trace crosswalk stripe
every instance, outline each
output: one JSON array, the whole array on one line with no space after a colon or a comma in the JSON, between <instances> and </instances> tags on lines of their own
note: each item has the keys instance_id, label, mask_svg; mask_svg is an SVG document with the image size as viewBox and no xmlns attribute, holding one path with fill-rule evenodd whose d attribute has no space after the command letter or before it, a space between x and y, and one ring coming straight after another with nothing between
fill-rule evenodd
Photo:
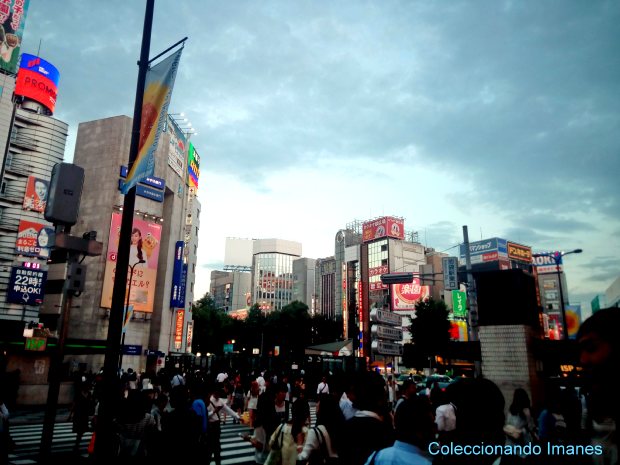
<instances>
[{"instance_id":1,"label":"crosswalk stripe","mask_svg":"<svg viewBox=\"0 0 620 465\"><path fill-rule=\"evenodd\" d=\"M238 433L250 433L251 429L247 425L227 423L222 425L221 434L221 451L222 465L247 465L254 464L254 448L240 437ZM28 424L26 425L14 425L9 428L11 436L15 442L15 449L9 456L9 464L16 465L36 464L37 462L43 429L43 424ZM59 422L54 425L54 432L52 444L52 454L72 452L77 434L72 432L72 422ZM85 432L80 443L80 453L83 457L87 457L86 450L93 432ZM311 406L311 425L316 424L316 411L314 406Z\"/></svg>"}]
</instances>

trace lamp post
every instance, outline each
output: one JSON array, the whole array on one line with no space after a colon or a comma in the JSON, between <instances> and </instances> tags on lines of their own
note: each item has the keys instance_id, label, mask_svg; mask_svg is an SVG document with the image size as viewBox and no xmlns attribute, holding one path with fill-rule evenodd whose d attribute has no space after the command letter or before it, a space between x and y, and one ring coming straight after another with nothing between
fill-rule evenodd
<instances>
[{"instance_id":1,"label":"lamp post","mask_svg":"<svg viewBox=\"0 0 620 465\"><path fill-rule=\"evenodd\" d=\"M129 308L130 295L133 279L133 275L134 269L136 265L146 263L144 259L140 259L140 260L132 265L129 265L130 273L130 279L127 292L126 299L124 319L125 319L123 326L122 338L121 343L121 349L119 359L119 363L118 367L119 371L122 369L123 351L125 340L126 330L125 326L128 322L126 321L128 316Z\"/></svg>"},{"instance_id":2,"label":"lamp post","mask_svg":"<svg viewBox=\"0 0 620 465\"><path fill-rule=\"evenodd\" d=\"M547 256L554 260L558 282L560 294L560 308L562 319L562 339L568 339L568 330L566 320L566 314L565 309L563 289L562 280L560 269L560 265L563 256L574 253L577 254L582 253L583 249L575 249L567 252L561 251L557 251L553 253L543 253L533 254L533 257Z\"/></svg>"}]
</instances>

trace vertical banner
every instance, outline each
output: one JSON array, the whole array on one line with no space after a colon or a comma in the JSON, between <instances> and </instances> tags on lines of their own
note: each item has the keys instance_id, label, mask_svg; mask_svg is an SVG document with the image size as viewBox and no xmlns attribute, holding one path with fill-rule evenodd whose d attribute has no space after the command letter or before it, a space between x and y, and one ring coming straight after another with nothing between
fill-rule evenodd
<instances>
[{"instance_id":1,"label":"vertical banner","mask_svg":"<svg viewBox=\"0 0 620 465\"><path fill-rule=\"evenodd\" d=\"M188 158L188 173L189 177L188 179L190 187L198 188L198 182L200 170L200 158L193 144L190 141L189 145Z\"/></svg>"},{"instance_id":2,"label":"vertical banner","mask_svg":"<svg viewBox=\"0 0 620 465\"><path fill-rule=\"evenodd\" d=\"M581 305L566 305L565 308L566 325L567 335L569 339L575 339L582 321Z\"/></svg>"},{"instance_id":3,"label":"vertical banner","mask_svg":"<svg viewBox=\"0 0 620 465\"><path fill-rule=\"evenodd\" d=\"M187 268L184 265L184 241L177 241L175 245L175 255L173 269L171 294L170 303L170 307L177 308L185 306L185 285L187 273L186 272Z\"/></svg>"},{"instance_id":4,"label":"vertical banner","mask_svg":"<svg viewBox=\"0 0 620 465\"><path fill-rule=\"evenodd\" d=\"M132 229L129 263L130 272L133 266L133 271L128 278L127 289L129 296L129 303L136 312L152 312L153 308L162 226L158 223L153 223L134 217ZM111 308L113 290L122 217L121 213L112 213L111 227L109 236L105 271L100 305L104 308Z\"/></svg>"},{"instance_id":5,"label":"vertical banner","mask_svg":"<svg viewBox=\"0 0 620 465\"><path fill-rule=\"evenodd\" d=\"M457 273L458 265L458 261L457 257L442 257L442 263L444 286L444 290L453 290L458 289L458 277Z\"/></svg>"},{"instance_id":6,"label":"vertical banner","mask_svg":"<svg viewBox=\"0 0 620 465\"><path fill-rule=\"evenodd\" d=\"M176 350L179 350L182 346L183 339L184 321L185 310L177 310L175 315L174 336L174 345Z\"/></svg>"},{"instance_id":7,"label":"vertical banner","mask_svg":"<svg viewBox=\"0 0 620 465\"><path fill-rule=\"evenodd\" d=\"M162 130L166 124L167 114L169 104L182 50L180 49L147 71L141 116L140 136L137 156L129 172L121 190L124 195L134 186L148 177L154 175L155 160L154 155Z\"/></svg>"},{"instance_id":8,"label":"vertical banner","mask_svg":"<svg viewBox=\"0 0 620 465\"><path fill-rule=\"evenodd\" d=\"M467 301L466 292L454 290L453 289L452 293L453 313L455 317L466 318L467 316Z\"/></svg>"},{"instance_id":9,"label":"vertical banner","mask_svg":"<svg viewBox=\"0 0 620 465\"><path fill-rule=\"evenodd\" d=\"M192 351L193 330L193 321L189 321L187 324L186 341L186 353L191 353Z\"/></svg>"},{"instance_id":10,"label":"vertical banner","mask_svg":"<svg viewBox=\"0 0 620 465\"><path fill-rule=\"evenodd\" d=\"M0 69L12 74L16 73L24 27L29 0L0 0Z\"/></svg>"},{"instance_id":11,"label":"vertical banner","mask_svg":"<svg viewBox=\"0 0 620 465\"><path fill-rule=\"evenodd\" d=\"M131 319L133 315L133 309L134 311L133 305L129 305L128 307L124 307L124 316L123 320L122 333L126 333L127 328L128 324Z\"/></svg>"}]
</instances>

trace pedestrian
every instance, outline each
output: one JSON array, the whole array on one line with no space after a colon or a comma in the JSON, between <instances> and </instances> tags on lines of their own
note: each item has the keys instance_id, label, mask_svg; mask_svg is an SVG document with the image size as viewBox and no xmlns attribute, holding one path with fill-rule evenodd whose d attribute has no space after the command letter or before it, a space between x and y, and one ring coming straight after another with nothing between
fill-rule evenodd
<instances>
[{"instance_id":1,"label":"pedestrian","mask_svg":"<svg viewBox=\"0 0 620 465\"><path fill-rule=\"evenodd\" d=\"M602 447L603 452L602 456L596 458L595 463L617 465L620 461L618 447L618 432L617 427L620 421L620 399L614 375L620 365L620 353L618 342L617 328L620 327L620 308L606 308L596 312L582 323L577 335L580 352L580 363L584 371L585 388L588 393L587 412L588 419L585 423L589 426L590 445Z\"/></svg>"},{"instance_id":2,"label":"pedestrian","mask_svg":"<svg viewBox=\"0 0 620 465\"><path fill-rule=\"evenodd\" d=\"M221 465L221 418L222 414L226 413L239 420L239 415L230 408L224 400L225 392L222 384L216 384L209 399L209 403L207 407L208 411L207 444L206 462L210 463L212 455L216 465Z\"/></svg>"},{"instance_id":3,"label":"pedestrian","mask_svg":"<svg viewBox=\"0 0 620 465\"><path fill-rule=\"evenodd\" d=\"M292 404L291 413L291 419L285 423L282 423L274 432L269 440L270 454L267 459L268 464L270 460L269 457L273 454L281 455L280 465L295 465L297 461L298 455L302 450L304 445L307 433L305 411L299 399Z\"/></svg>"},{"instance_id":4,"label":"pedestrian","mask_svg":"<svg viewBox=\"0 0 620 465\"><path fill-rule=\"evenodd\" d=\"M250 385L250 389L246 395L246 408L249 413L249 426L254 428L254 424L256 417L256 412L258 405L258 400L260 392L260 389L257 381L252 381Z\"/></svg>"},{"instance_id":5,"label":"pedestrian","mask_svg":"<svg viewBox=\"0 0 620 465\"><path fill-rule=\"evenodd\" d=\"M456 423L457 419L456 412L456 407L454 403L450 401L448 389L438 394L438 402L439 406L435 408L435 420L437 431L439 441L443 443L449 443L453 433L456 428Z\"/></svg>"},{"instance_id":6,"label":"pedestrian","mask_svg":"<svg viewBox=\"0 0 620 465\"><path fill-rule=\"evenodd\" d=\"M12 440L10 436L9 429L9 420L10 414L2 393L0 391L0 465L4 465L8 464L8 454L12 446Z\"/></svg>"},{"instance_id":7,"label":"pedestrian","mask_svg":"<svg viewBox=\"0 0 620 465\"><path fill-rule=\"evenodd\" d=\"M317 397L323 394L329 394L329 386L327 382L327 377L323 376L320 383L318 384L316 394L317 392Z\"/></svg>"},{"instance_id":8,"label":"pedestrian","mask_svg":"<svg viewBox=\"0 0 620 465\"><path fill-rule=\"evenodd\" d=\"M307 437L302 451L299 455L298 460L302 462L308 461L310 465L316 464L335 465L339 465L338 447L340 438L344 425L345 419L337 400L329 395L321 395L318 400L316 407L316 426L308 429Z\"/></svg>"},{"instance_id":9,"label":"pedestrian","mask_svg":"<svg viewBox=\"0 0 620 465\"><path fill-rule=\"evenodd\" d=\"M145 463L145 458L147 454L147 447L148 435L152 433L156 426L155 421L151 414L146 412L146 403L143 394L138 389L130 389L122 402L119 413L116 419L116 424L120 443L119 452L119 456L126 461L134 464L139 463Z\"/></svg>"},{"instance_id":10,"label":"pedestrian","mask_svg":"<svg viewBox=\"0 0 620 465\"><path fill-rule=\"evenodd\" d=\"M400 393L401 394L394 408L394 413L403 401L411 398L416 395L416 389L417 387L415 383L412 378L409 378L404 381L401 388Z\"/></svg>"},{"instance_id":11,"label":"pedestrian","mask_svg":"<svg viewBox=\"0 0 620 465\"><path fill-rule=\"evenodd\" d=\"M84 382L79 383L72 403L67 420L68 421L72 421L72 432L76 434L73 450L74 453L79 454L80 452L80 446L84 433L91 429L90 419L94 412L95 403L91 394L89 385Z\"/></svg>"},{"instance_id":12,"label":"pedestrian","mask_svg":"<svg viewBox=\"0 0 620 465\"><path fill-rule=\"evenodd\" d=\"M391 373L387 378L386 387L388 398L388 408L393 411L397 400L397 396L398 386Z\"/></svg>"},{"instance_id":13,"label":"pedestrian","mask_svg":"<svg viewBox=\"0 0 620 465\"><path fill-rule=\"evenodd\" d=\"M394 432L391 419L385 415L387 408L387 399L385 393L385 382L382 376L375 372L364 372L356 377L354 386L355 396L353 407L357 409L354 417L346 421L342 433L342 440L338 450L341 463L348 465L363 465L373 452L394 445Z\"/></svg>"},{"instance_id":14,"label":"pedestrian","mask_svg":"<svg viewBox=\"0 0 620 465\"><path fill-rule=\"evenodd\" d=\"M429 465L433 463L428 452L428 447L434 436L434 430L432 406L427 396L415 396L402 402L395 414L395 435L396 439L393 446L374 452L368 459L366 464L387 465Z\"/></svg>"}]
</instances>

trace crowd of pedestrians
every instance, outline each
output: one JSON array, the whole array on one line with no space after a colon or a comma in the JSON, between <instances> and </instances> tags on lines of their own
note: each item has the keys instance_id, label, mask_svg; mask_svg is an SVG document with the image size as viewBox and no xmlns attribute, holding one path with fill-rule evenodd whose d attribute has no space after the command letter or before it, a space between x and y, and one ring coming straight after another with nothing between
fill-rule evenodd
<instances>
[{"instance_id":1,"label":"crowd of pedestrians","mask_svg":"<svg viewBox=\"0 0 620 465\"><path fill-rule=\"evenodd\" d=\"M618 365L618 352L615 332L619 326L619 309L599 311L583 324L578 335L584 384L580 391L549 384L542 405L533 407L527 389L517 387L511 399L505 399L497 384L485 378L460 378L443 390L433 386L419 393L413 380L407 380L399 387L391 379L373 371L336 376L326 373L308 391L302 375L290 379L284 374L268 373L186 372L161 370L157 373L138 373L128 369L119 379L119 406L114 419L119 457L133 464L150 461L155 457L163 461L193 459L221 465L221 424L242 422L251 428L251 434L241 435L254 448L256 464L273 465L319 464L340 465L454 465L474 463L484 465L575 464L618 465L617 436L618 396L610 375ZM81 377L70 414L79 445L82 434L96 423L99 382ZM311 422L309 397L316 402L316 423ZM0 418L8 418L6 406L0 402ZM0 439L4 442L2 425L0 421Z\"/></svg>"}]
</instances>

